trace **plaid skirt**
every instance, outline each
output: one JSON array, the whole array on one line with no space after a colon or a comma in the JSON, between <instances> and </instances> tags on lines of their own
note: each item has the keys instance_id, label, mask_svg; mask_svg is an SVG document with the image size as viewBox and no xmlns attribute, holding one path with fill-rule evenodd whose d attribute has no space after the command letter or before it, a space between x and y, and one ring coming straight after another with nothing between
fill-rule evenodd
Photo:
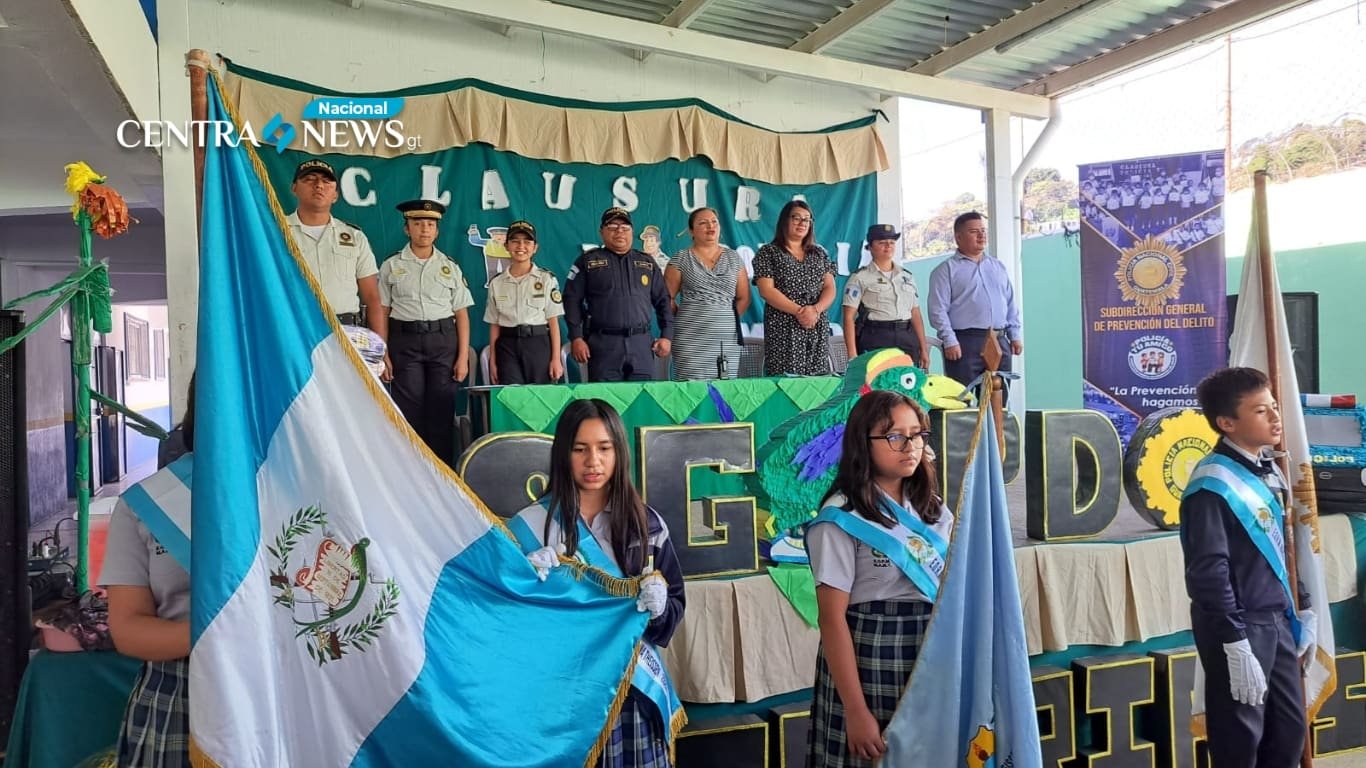
<instances>
[{"instance_id":1,"label":"plaid skirt","mask_svg":"<svg viewBox=\"0 0 1366 768\"><path fill-rule=\"evenodd\" d=\"M190 766L188 704L188 659L164 662L145 662L128 701L119 738L117 763L120 768L181 768Z\"/></svg>"},{"instance_id":2,"label":"plaid skirt","mask_svg":"<svg viewBox=\"0 0 1366 768\"><path fill-rule=\"evenodd\" d=\"M932 604L921 601L875 601L849 606L846 615L852 638L862 691L870 711L883 729L888 725L910 679L933 608ZM822 647L818 656L808 741L808 768L871 768L873 762L856 758L848 753L844 705L840 699Z\"/></svg>"},{"instance_id":3,"label":"plaid skirt","mask_svg":"<svg viewBox=\"0 0 1366 768\"><path fill-rule=\"evenodd\" d=\"M629 692L598 764L602 768L671 768L668 746L664 741L662 720L654 704L632 687Z\"/></svg>"}]
</instances>

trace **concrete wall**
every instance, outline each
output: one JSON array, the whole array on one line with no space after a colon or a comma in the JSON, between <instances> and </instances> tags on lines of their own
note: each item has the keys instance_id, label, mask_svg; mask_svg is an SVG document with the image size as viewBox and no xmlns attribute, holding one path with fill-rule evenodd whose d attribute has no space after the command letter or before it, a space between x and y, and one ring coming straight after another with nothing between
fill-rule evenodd
<instances>
[{"instance_id":1,"label":"concrete wall","mask_svg":"<svg viewBox=\"0 0 1366 768\"><path fill-rule=\"evenodd\" d=\"M43 520L61 512L65 507L67 496L65 433L65 422L69 407L63 384L70 378L69 344L62 341L59 323L55 320L40 328L24 342L26 369L26 427L30 521ZM0 260L0 302L5 302L55 283L67 273L64 269L18 266ZM25 321L31 321L43 304L25 307Z\"/></svg>"}]
</instances>

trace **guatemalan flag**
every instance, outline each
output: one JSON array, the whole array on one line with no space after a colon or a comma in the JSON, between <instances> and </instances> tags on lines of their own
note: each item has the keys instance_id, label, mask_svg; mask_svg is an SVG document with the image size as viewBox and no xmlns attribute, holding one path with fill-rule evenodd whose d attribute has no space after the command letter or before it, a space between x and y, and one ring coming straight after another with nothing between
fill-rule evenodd
<instances>
[{"instance_id":1,"label":"guatemalan flag","mask_svg":"<svg viewBox=\"0 0 1366 768\"><path fill-rule=\"evenodd\" d=\"M888 747L881 764L886 768L915 768L935 766L969 766L975 768L1031 768L1042 764L1041 750L1000 454L989 398L984 392L963 478L960 502L939 595L910 683L884 735Z\"/></svg>"},{"instance_id":2,"label":"guatemalan flag","mask_svg":"<svg viewBox=\"0 0 1366 768\"><path fill-rule=\"evenodd\" d=\"M591 763L623 696L647 617L635 608L635 583L563 566L542 584L505 528L418 439L343 335L283 230L283 213L252 147L208 146L204 167L192 552L191 737L196 766L577 766ZM234 119L215 78L209 89L209 120Z\"/></svg>"},{"instance_id":3,"label":"guatemalan flag","mask_svg":"<svg viewBox=\"0 0 1366 768\"><path fill-rule=\"evenodd\" d=\"M1234 326L1230 341L1230 365L1252 367L1268 373L1269 332L1273 333L1278 362L1280 408L1289 479L1291 487L1295 556L1299 581L1308 594L1317 622L1314 651L1305 667L1304 680L1306 707L1311 723L1336 687L1335 661L1336 646L1327 590L1318 518L1314 472L1289 332L1276 268L1264 272L1259 258L1264 229L1270 228L1262 219L1265 209L1254 200L1251 229L1248 239ZM1263 282L1273 300L1268 306L1263 300ZM1265 196L1265 190L1259 190L1257 196Z\"/></svg>"}]
</instances>

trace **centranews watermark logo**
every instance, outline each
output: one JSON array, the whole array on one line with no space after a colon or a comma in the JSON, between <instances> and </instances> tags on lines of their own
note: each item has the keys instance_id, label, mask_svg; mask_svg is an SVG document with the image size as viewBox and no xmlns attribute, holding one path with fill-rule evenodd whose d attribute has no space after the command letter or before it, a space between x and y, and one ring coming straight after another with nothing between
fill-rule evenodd
<instances>
[{"instance_id":1,"label":"centranews watermark logo","mask_svg":"<svg viewBox=\"0 0 1366 768\"><path fill-rule=\"evenodd\" d=\"M158 148L208 145L237 147L245 141L255 147L272 146L281 154L298 140L298 148L313 153L380 149L416 151L422 148L421 136L408 134L402 121L395 118L403 108L403 98L362 98L326 97L314 99L305 107L297 125L287 121L281 113L276 113L258 130L247 120L239 127L229 120L184 122L127 120L119 124L116 133L117 142L124 148Z\"/></svg>"}]
</instances>

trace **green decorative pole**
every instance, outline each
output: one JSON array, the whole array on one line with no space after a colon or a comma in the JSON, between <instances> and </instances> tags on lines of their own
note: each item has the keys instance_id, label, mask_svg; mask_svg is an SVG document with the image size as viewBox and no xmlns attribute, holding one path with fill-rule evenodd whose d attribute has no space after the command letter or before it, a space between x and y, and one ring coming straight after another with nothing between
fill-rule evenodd
<instances>
[{"instance_id":1,"label":"green decorative pole","mask_svg":"<svg viewBox=\"0 0 1366 768\"><path fill-rule=\"evenodd\" d=\"M0 355L14 348L69 302L72 307L72 361L76 384L73 399L76 430L76 468L78 541L75 586L82 593L89 589L89 553L91 402L97 403L103 412L111 411L124 415L130 428L158 440L164 440L168 434L156 424L90 388L90 368L93 360L91 338L94 332L108 333L112 331L112 296L106 263L92 263L92 231L107 239L122 234L133 221L128 215L126 204L117 192L103 185L105 179L83 163L67 164L67 190L73 197L74 220L80 232L79 268L57 284L16 299L4 305L2 309L12 309L41 297L54 297L50 304L16 335L0 339Z\"/></svg>"},{"instance_id":2,"label":"green decorative pole","mask_svg":"<svg viewBox=\"0 0 1366 768\"><path fill-rule=\"evenodd\" d=\"M75 478L77 497L77 522L78 534L75 585L79 593L88 590L91 459L91 403L90 370L92 359L91 339L93 328L88 293L79 290L72 297L72 334L73 354L72 363L76 384L74 399L76 467ZM82 208L77 215L76 223L80 233L79 265L83 271L92 265L91 235L92 224L88 213Z\"/></svg>"}]
</instances>

